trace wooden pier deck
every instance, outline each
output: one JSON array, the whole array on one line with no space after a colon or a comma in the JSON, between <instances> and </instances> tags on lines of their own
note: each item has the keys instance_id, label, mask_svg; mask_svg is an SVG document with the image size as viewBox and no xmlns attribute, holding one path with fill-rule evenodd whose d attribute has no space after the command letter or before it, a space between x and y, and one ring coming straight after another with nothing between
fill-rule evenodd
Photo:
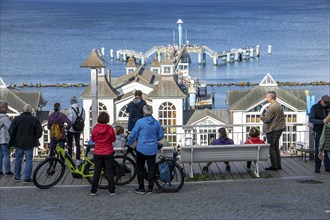
<instances>
[{"instance_id":1,"label":"wooden pier deck","mask_svg":"<svg viewBox=\"0 0 330 220\"><path fill-rule=\"evenodd\" d=\"M205 163L194 163L193 166L194 174L194 178L189 178L189 164L182 164L186 173L186 180L191 182L196 181L201 181L206 180L211 181L232 180L232 181L253 179L255 177L252 171L248 172L246 166L246 162L230 162L231 168L231 172L225 172L225 164L222 162L217 162L210 165L208 175L202 175L202 169ZM314 173L314 161L310 160L305 161L300 157L287 157L282 159L282 170L272 171L267 171L263 169L270 166L270 161L264 161L260 163L260 174L261 178L273 178L310 177L316 175L320 175ZM22 173L21 181L17 182L15 181L14 176L0 176L0 187L18 187L33 186L33 183L24 183L23 179L24 177L24 173ZM90 185L86 179L74 179L71 175L67 170L64 176L58 185L63 186ZM35 168L40 161L34 161L33 167ZM24 167L25 163L23 163L22 171L24 171ZM12 172L14 168L14 164L12 164ZM136 180L132 183L136 184Z\"/></svg>"}]
</instances>

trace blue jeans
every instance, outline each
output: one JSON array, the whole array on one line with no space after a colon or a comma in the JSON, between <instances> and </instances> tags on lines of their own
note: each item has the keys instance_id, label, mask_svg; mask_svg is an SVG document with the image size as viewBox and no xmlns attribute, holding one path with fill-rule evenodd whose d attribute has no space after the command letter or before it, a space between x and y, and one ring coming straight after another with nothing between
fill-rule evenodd
<instances>
[{"instance_id":1,"label":"blue jeans","mask_svg":"<svg viewBox=\"0 0 330 220\"><path fill-rule=\"evenodd\" d=\"M16 179L20 179L21 175L21 171L23 156L25 156L26 163L25 170L25 176L24 180L28 180L31 179L32 171L32 164L33 152L33 148L25 150L26 149L16 148L15 151L15 163L14 174Z\"/></svg>"},{"instance_id":2,"label":"blue jeans","mask_svg":"<svg viewBox=\"0 0 330 220\"><path fill-rule=\"evenodd\" d=\"M2 172L3 163L4 161L4 171L6 172L10 171L10 151L9 147L7 143L3 144L1 144L0 151L0 160L1 158L0 167L0 172Z\"/></svg>"},{"instance_id":3,"label":"blue jeans","mask_svg":"<svg viewBox=\"0 0 330 220\"><path fill-rule=\"evenodd\" d=\"M318 157L319 149L318 151L320 139L322 132L322 131L320 132L314 132L315 148L315 154L314 158L315 162L315 170L319 171L321 167L322 162ZM324 160L324 164L326 170L330 169L330 165L329 154L330 153L325 150L324 151L324 155L325 153Z\"/></svg>"}]
</instances>

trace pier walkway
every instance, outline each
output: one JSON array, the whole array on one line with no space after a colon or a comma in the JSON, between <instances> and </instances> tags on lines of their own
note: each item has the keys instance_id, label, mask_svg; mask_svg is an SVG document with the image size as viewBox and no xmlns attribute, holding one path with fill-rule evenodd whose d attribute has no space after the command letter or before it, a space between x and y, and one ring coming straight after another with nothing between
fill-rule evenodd
<instances>
[{"instance_id":1,"label":"pier walkway","mask_svg":"<svg viewBox=\"0 0 330 220\"><path fill-rule=\"evenodd\" d=\"M241 180L256 179L252 171L248 171L246 167L246 162L230 162L231 168L231 172L225 172L225 164L222 162L217 162L210 165L208 175L202 175L202 170L205 163L193 163L194 178L189 178L189 164L181 164L184 168L186 175L186 182L202 181L206 180L211 181L232 180L234 181ZM306 163L301 157L296 157L292 158L286 157L288 158L282 158L282 170L274 171L266 171L265 168L270 166L270 161L262 161L259 166L260 172L260 179L267 178L282 178L295 177L314 176L314 161L309 160L308 159ZM4 176L0 177L0 187L19 187L30 186L34 183L25 184L23 183L24 173L22 175L22 180L18 182L15 181L13 176ZM86 179L74 179L68 171L67 169L64 176L58 185L68 186L69 185L90 185ZM35 168L40 161L34 161L33 167ZM14 164L12 164L12 172L14 168ZM24 166L22 170L24 172Z\"/></svg>"},{"instance_id":2,"label":"pier walkway","mask_svg":"<svg viewBox=\"0 0 330 220\"><path fill-rule=\"evenodd\" d=\"M212 219L307 219L329 220L330 216L330 174L323 172L319 174L314 174L314 165L313 161L304 162L301 158L283 158L282 171L261 171L261 178L253 178L245 169L245 163L231 163L232 173L224 173L224 163L215 163L210 167L211 173L209 181L199 181L188 179L182 189L177 193L162 193L156 190L150 195L137 195L134 191L138 184L134 183L116 188L116 196L110 196L107 190L98 190L97 196L90 196L90 185L84 180L73 179L70 175L66 175L64 180L59 185L47 190L38 189L32 184L25 184L13 181L14 177L0 177L0 219L43 219L47 220L92 219L183 219L203 219L207 220ZM194 172L200 174L203 164L194 164ZM263 168L269 166L269 162L261 162Z\"/></svg>"},{"instance_id":3,"label":"pier walkway","mask_svg":"<svg viewBox=\"0 0 330 220\"><path fill-rule=\"evenodd\" d=\"M225 50L221 52L217 52L213 50L207 46L203 45L193 45L189 44L184 46L180 48L176 46L155 46L150 49L144 53L140 51L138 51L127 49L121 49L116 51L116 59L119 60L121 59L124 63L129 57L133 57L136 59L140 60L141 64L144 65L146 60L147 60L154 54L158 55L158 60L161 61L161 55L167 53L174 54L175 51L179 51L179 53L184 51L188 53L198 53L198 64L206 64L206 54L213 60L213 65L218 65L218 59L221 59L226 62L229 63L237 61L241 61L247 59L258 57L260 56L260 52L259 45L251 46L241 47L237 49ZM111 48L110 53L110 59L114 59L113 51Z\"/></svg>"}]
</instances>

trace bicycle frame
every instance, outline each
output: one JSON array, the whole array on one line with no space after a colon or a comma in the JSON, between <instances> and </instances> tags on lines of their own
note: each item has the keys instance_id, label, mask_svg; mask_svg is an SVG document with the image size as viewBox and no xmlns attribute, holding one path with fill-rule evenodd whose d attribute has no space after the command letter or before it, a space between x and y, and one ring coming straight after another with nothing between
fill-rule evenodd
<instances>
[{"instance_id":1,"label":"bicycle frame","mask_svg":"<svg viewBox=\"0 0 330 220\"><path fill-rule=\"evenodd\" d=\"M57 155L60 155L60 157L65 163L68 167L71 173L74 174L79 175L83 178L89 177L91 178L93 177L93 173L87 174L85 174L85 170L86 166L88 163L92 165L94 165L92 161L87 157L87 153L85 156L82 151L81 157L83 158L84 162L81 166L80 168L76 168L73 162L71 157L65 151L60 145L57 145L56 147L56 151Z\"/></svg>"}]
</instances>

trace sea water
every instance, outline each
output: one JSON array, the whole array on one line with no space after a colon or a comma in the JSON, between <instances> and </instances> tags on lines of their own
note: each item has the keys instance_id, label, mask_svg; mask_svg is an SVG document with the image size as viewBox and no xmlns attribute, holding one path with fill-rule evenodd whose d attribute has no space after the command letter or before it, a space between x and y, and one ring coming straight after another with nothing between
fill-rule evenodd
<instances>
[{"instance_id":1,"label":"sea water","mask_svg":"<svg viewBox=\"0 0 330 220\"><path fill-rule=\"evenodd\" d=\"M170 1L111 1L107 3L12 3L8 1L1 1L1 32L0 75L8 84L39 83L45 84L66 83L81 83L88 84L90 80L90 70L79 67L87 58L92 49L105 48L107 67L111 69L112 77L118 77L125 74L125 63L109 59L109 49L117 50L128 49L144 52L157 45L171 45L178 43L177 22L179 18L183 20L183 41L192 44L205 45L217 52L242 47L260 45L260 57L230 64L219 61L219 65L213 66L212 60L207 56L206 65L197 65L197 54L191 54L192 62L190 66L190 74L210 83L247 82L259 83L268 72L276 81L287 82L295 82L330 81L329 70L329 9L330 1L318 0L313 1L301 0L278 1L242 0L225 1L217 0L208 1L192 0ZM41 91L48 102L44 109L51 109L54 102L62 102L62 108L68 108L71 95L79 96L86 88L74 88L22 88L23 91ZM251 89L251 87L232 87L209 87L207 92L215 91L215 108L226 108L227 90ZM291 89L303 89L310 90L310 95L315 95L317 100L324 94L330 94L330 86L306 86L304 87L285 87ZM267 54L268 45L272 45L272 55ZM152 59L147 61L148 66Z\"/></svg>"}]
</instances>

